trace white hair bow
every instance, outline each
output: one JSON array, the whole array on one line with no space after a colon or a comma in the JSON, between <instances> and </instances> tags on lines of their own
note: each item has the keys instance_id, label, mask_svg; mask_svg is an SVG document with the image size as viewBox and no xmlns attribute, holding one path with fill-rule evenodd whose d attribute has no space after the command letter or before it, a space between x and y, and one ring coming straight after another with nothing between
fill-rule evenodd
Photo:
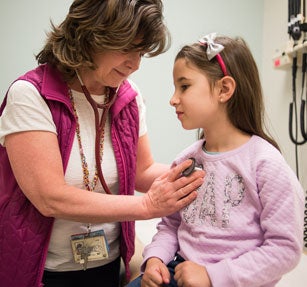
<instances>
[{"instance_id":1,"label":"white hair bow","mask_svg":"<svg viewBox=\"0 0 307 287\"><path fill-rule=\"evenodd\" d=\"M221 52L224 48L224 46L220 44L214 42L214 41L216 37L216 33L211 33L207 35L200 39L199 38L199 43L207 47L206 52L207 56L209 61Z\"/></svg>"}]
</instances>

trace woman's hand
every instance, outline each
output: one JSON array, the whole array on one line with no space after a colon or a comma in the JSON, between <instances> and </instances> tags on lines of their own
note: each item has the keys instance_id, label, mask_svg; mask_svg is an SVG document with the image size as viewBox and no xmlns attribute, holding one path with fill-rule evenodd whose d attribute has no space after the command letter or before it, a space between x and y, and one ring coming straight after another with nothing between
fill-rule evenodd
<instances>
[{"instance_id":1,"label":"woman's hand","mask_svg":"<svg viewBox=\"0 0 307 287\"><path fill-rule=\"evenodd\" d=\"M178 287L188 286L191 287L212 287L210 278L209 277L207 271L205 267L195 263L191 261L184 261L176 266L175 268L175 272L174 279L176 280Z\"/></svg>"},{"instance_id":2,"label":"woman's hand","mask_svg":"<svg viewBox=\"0 0 307 287\"><path fill-rule=\"evenodd\" d=\"M100 223L105 222L125 221L142 220L157 217L161 217L165 215L170 214L180 209L195 199L197 187L201 185L203 181L204 172L196 172L187 178L179 178L181 173L191 162L190 160L176 167L157 179L152 185L148 194L142 196L111 195L95 192L91 192L66 184L64 176L63 165L58 142L57 136L53 133L41 131L18 132L7 136L5 142L12 169L20 187L25 195L43 216L58 218L80 222ZM181 198L187 195L189 195L185 198Z\"/></svg>"},{"instance_id":3,"label":"woman's hand","mask_svg":"<svg viewBox=\"0 0 307 287\"><path fill-rule=\"evenodd\" d=\"M158 258L153 257L149 259L148 259L146 263L146 267L143 277L142 275L141 287L157 287L165 285L163 284L168 284L170 281L170 274L166 265Z\"/></svg>"},{"instance_id":4,"label":"woman's hand","mask_svg":"<svg viewBox=\"0 0 307 287\"><path fill-rule=\"evenodd\" d=\"M191 165L191 160L187 160L182 163L156 179L147 193L143 196L144 204L148 211L148 218L159 217L165 216L173 213L181 209L190 203L196 198L197 194L196 189L201 186L204 180L203 178L205 174L204 171L197 171L193 172L190 176L186 177L181 177L181 172Z\"/></svg>"}]
</instances>

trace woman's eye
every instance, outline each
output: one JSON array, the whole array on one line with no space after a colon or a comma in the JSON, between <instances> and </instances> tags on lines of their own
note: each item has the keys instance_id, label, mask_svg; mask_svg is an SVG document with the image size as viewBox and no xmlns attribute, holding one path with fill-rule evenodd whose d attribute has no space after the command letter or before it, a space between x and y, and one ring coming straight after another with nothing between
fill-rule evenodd
<instances>
[{"instance_id":1,"label":"woman's eye","mask_svg":"<svg viewBox=\"0 0 307 287\"><path fill-rule=\"evenodd\" d=\"M143 57L146 53L147 52L135 50L127 48L126 49L122 49L121 52L121 53L125 55L131 53L138 53L140 57Z\"/></svg>"}]
</instances>

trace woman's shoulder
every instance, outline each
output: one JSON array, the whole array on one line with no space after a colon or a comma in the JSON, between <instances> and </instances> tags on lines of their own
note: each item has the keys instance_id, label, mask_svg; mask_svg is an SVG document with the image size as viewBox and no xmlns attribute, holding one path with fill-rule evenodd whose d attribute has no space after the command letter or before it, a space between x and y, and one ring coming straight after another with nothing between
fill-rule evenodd
<instances>
[{"instance_id":1,"label":"woman's shoulder","mask_svg":"<svg viewBox=\"0 0 307 287\"><path fill-rule=\"evenodd\" d=\"M26 80L15 80L17 81L13 82L11 86L10 86L7 94L9 103L10 102L16 102L16 101L20 102L20 101L24 102L30 101L31 103L34 99L35 102L37 101L35 99L39 99L41 98L40 94L35 86L30 82Z\"/></svg>"},{"instance_id":2,"label":"woman's shoulder","mask_svg":"<svg viewBox=\"0 0 307 287\"><path fill-rule=\"evenodd\" d=\"M125 83L130 85L133 90L135 90L139 95L140 91L140 90L138 86L132 79L128 78L125 82Z\"/></svg>"}]
</instances>

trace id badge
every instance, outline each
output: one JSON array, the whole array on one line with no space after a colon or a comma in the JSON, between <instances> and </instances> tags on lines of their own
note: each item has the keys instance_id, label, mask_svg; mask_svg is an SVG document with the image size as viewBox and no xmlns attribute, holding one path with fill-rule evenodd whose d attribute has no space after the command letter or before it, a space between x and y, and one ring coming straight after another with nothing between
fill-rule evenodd
<instances>
[{"instance_id":1,"label":"id badge","mask_svg":"<svg viewBox=\"0 0 307 287\"><path fill-rule=\"evenodd\" d=\"M74 259L76 263L83 263L85 256L87 261L93 261L107 259L109 256L109 248L105 234L103 230L98 230L93 232L71 235L71 242Z\"/></svg>"}]
</instances>

